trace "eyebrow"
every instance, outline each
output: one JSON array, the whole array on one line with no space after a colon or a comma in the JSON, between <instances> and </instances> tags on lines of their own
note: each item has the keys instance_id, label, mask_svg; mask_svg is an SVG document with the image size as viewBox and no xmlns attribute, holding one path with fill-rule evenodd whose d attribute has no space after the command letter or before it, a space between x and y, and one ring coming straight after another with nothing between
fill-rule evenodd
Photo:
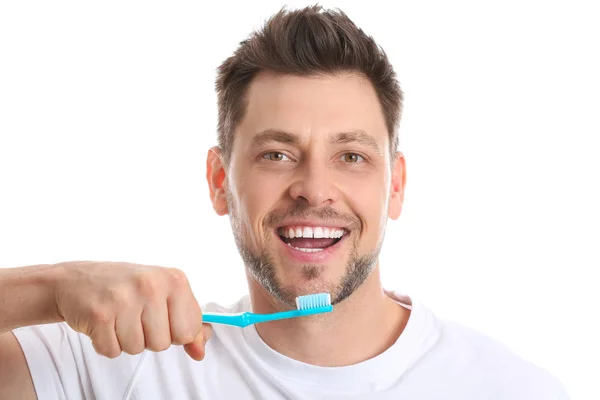
<instances>
[{"instance_id":1,"label":"eyebrow","mask_svg":"<svg viewBox=\"0 0 600 400\"><path fill-rule=\"evenodd\" d=\"M282 131L270 129L268 129L259 133L253 137L252 142L253 146L261 146L268 143L273 142L277 142L290 144L297 145L301 142L298 136L294 134Z\"/></svg>"},{"instance_id":2,"label":"eyebrow","mask_svg":"<svg viewBox=\"0 0 600 400\"><path fill-rule=\"evenodd\" d=\"M373 148L377 153L382 154L376 140L373 137L362 130L352 130L354 131L339 132L330 135L330 143L333 144L358 143ZM298 135L280 130L268 129L255 135L252 141L253 146L261 146L270 142L276 142L297 145L300 143L300 139Z\"/></svg>"},{"instance_id":3,"label":"eyebrow","mask_svg":"<svg viewBox=\"0 0 600 400\"><path fill-rule=\"evenodd\" d=\"M355 142L365 146L370 147L375 150L378 154L382 154L376 140L373 137L362 130L356 130L352 131L335 133L331 137L330 143L335 144L339 144L350 143Z\"/></svg>"}]
</instances>

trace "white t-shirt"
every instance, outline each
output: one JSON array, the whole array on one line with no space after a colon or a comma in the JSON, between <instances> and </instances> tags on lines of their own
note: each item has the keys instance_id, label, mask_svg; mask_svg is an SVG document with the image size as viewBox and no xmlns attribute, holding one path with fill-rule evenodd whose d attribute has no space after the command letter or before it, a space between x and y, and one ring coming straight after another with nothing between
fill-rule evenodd
<instances>
[{"instance_id":1,"label":"white t-shirt","mask_svg":"<svg viewBox=\"0 0 600 400\"><path fill-rule=\"evenodd\" d=\"M200 399L204 400L279 399L400 399L423 400L441 399L480 400L529 400L533 399L566 400L568 396L560 382L547 372L509 352L503 345L477 332L456 324L440 320L424 306L401 294L388 292L391 297L412 311L406 327L394 345L378 356L354 365L342 367L321 367L303 363L280 354L264 344L253 325L243 329L215 324L213 335L207 344L205 360L199 362L192 360L179 345L162 352L146 352L133 356L124 353L113 359L97 355L89 338L72 330L64 323L18 328L14 332L24 351L39 399ZM206 311L239 312L251 310L249 298L245 296L231 309L212 304L205 307Z\"/></svg>"}]
</instances>

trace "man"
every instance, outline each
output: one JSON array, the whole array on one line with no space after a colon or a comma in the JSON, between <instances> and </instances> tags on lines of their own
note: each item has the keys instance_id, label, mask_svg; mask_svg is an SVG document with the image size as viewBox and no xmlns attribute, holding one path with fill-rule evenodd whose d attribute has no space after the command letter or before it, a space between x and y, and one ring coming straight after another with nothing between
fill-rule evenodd
<instances>
[{"instance_id":1,"label":"man","mask_svg":"<svg viewBox=\"0 0 600 400\"><path fill-rule=\"evenodd\" d=\"M433 313L407 296L385 290L381 285L378 258L388 218L397 219L401 214L406 178L405 159L398 149L397 131L403 95L385 53L343 14L311 7L298 11L278 13L220 66L217 84L219 107L218 146L208 151L207 178L214 210L220 215L229 215L236 241L245 266L250 294L230 309L210 304L203 311L267 313L293 309L296 296L324 292L330 293L334 309L332 313L260 324L246 328L202 324L201 311L183 273L175 269L124 263L72 262L2 270L0 283L0 398L77 399L81 398L202 399L568 399L561 383L544 371L514 356L495 341L461 326L439 320Z\"/></svg>"}]
</instances>

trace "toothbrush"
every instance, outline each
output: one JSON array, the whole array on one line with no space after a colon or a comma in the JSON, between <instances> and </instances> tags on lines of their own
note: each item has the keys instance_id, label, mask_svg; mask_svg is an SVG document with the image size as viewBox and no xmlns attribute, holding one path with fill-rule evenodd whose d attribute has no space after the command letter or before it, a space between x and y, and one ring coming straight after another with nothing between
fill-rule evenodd
<instances>
[{"instance_id":1,"label":"toothbrush","mask_svg":"<svg viewBox=\"0 0 600 400\"><path fill-rule=\"evenodd\" d=\"M286 311L269 314L257 314L249 312L239 313L218 313L204 312L202 316L203 322L212 323L216 323L244 327L257 323L283 319L299 317L333 311L329 293L314 294L296 297L296 302L297 310ZM148 352L144 351L141 356L127 389L123 397L124 400L129 400L133 392L133 388L138 377L145 358Z\"/></svg>"},{"instance_id":2,"label":"toothbrush","mask_svg":"<svg viewBox=\"0 0 600 400\"><path fill-rule=\"evenodd\" d=\"M257 314L249 312L237 313L215 313L207 312L203 313L202 318L203 322L212 323L216 323L244 327L257 323L299 317L333 311L329 293L314 294L296 297L296 303L297 309L288 311L279 312L268 314Z\"/></svg>"}]
</instances>

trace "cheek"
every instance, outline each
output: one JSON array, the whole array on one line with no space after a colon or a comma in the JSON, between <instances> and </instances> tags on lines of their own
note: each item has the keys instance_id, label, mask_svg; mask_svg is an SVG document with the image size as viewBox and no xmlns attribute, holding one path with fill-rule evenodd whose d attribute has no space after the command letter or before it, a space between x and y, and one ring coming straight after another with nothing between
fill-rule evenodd
<instances>
[{"instance_id":1,"label":"cheek","mask_svg":"<svg viewBox=\"0 0 600 400\"><path fill-rule=\"evenodd\" d=\"M241 202L246 204L254 219L259 215L263 214L272 208L277 202L284 192L283 181L280 177L269 177L258 172L253 174L248 174L239 187L239 194Z\"/></svg>"},{"instance_id":2,"label":"cheek","mask_svg":"<svg viewBox=\"0 0 600 400\"><path fill-rule=\"evenodd\" d=\"M259 173L257 174L248 174L238 183L236 196L238 197L238 201L243 210L240 216L243 218L244 229L247 230L246 234L251 236L256 246L260 245L255 242L264 242L264 237L263 221L266 216L277 204L282 194L282 189L275 179L266 179Z\"/></svg>"},{"instance_id":3,"label":"cheek","mask_svg":"<svg viewBox=\"0 0 600 400\"><path fill-rule=\"evenodd\" d=\"M379 178L371 177L360 181L346 192L346 197L353 212L362 220L361 245L368 249L374 248L379 242L385 226L387 215L388 188L387 177L381 177Z\"/></svg>"}]
</instances>

